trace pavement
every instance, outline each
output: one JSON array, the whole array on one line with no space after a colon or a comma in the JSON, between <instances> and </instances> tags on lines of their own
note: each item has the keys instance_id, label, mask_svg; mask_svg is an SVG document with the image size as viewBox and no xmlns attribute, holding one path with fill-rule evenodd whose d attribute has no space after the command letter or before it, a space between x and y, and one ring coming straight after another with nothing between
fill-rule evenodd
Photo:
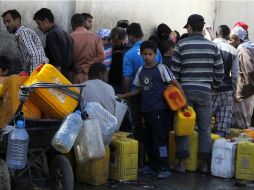
<instances>
[{"instance_id":1,"label":"pavement","mask_svg":"<svg viewBox=\"0 0 254 190\"><path fill-rule=\"evenodd\" d=\"M194 173L188 173L184 174L174 173L172 175L169 179L157 179L157 177L152 175L148 175L140 174L138 181L123 182L119 182L109 181L106 185L102 186L92 186L81 184L76 184L75 190L148 190L152 189L161 190L254 190L254 182L246 182L246 184L240 184L234 179L226 179L210 176L212 175L204 175L198 172ZM26 186L26 184L16 186L15 190L26 190L30 189L35 190L50 190L46 187L50 184L45 183L43 184L37 185L37 187L30 188L30 185Z\"/></svg>"}]
</instances>

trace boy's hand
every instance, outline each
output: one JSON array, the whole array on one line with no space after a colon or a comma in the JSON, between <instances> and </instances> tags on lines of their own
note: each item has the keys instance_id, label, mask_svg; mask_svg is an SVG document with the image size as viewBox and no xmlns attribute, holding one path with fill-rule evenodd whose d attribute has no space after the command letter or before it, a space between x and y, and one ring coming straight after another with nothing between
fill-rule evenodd
<instances>
[{"instance_id":1,"label":"boy's hand","mask_svg":"<svg viewBox=\"0 0 254 190\"><path fill-rule=\"evenodd\" d=\"M185 110L188 109L188 104L187 104L181 108L183 109L181 110Z\"/></svg>"},{"instance_id":2,"label":"boy's hand","mask_svg":"<svg viewBox=\"0 0 254 190\"><path fill-rule=\"evenodd\" d=\"M116 94L117 98L122 99L126 98L125 97L125 95L123 94Z\"/></svg>"}]
</instances>

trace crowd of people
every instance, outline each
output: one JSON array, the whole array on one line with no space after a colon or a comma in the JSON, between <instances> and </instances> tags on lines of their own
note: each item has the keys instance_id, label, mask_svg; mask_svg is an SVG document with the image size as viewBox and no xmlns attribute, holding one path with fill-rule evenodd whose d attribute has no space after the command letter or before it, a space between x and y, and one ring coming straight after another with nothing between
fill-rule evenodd
<instances>
[{"instance_id":1,"label":"crowd of people","mask_svg":"<svg viewBox=\"0 0 254 190\"><path fill-rule=\"evenodd\" d=\"M157 170L159 178L167 178L171 175L168 165L168 132L172 129L174 112L169 108L162 96L164 90L170 85L176 86L183 94L188 102L185 108L192 105L197 115L196 122L198 133L198 147L200 163L200 170L205 173L209 172L209 163L212 151L210 122L213 115L216 119L214 132L225 138L229 133L231 127L240 128L246 128L251 127L251 119L254 107L254 44L248 38L248 25L243 22L236 22L231 30L227 25L222 25L217 28L214 37L212 28L206 25L203 16L196 14L190 15L184 28L188 31L181 36L178 31L172 31L169 26L163 23L158 26L155 34L151 35L147 41L143 40L144 35L141 25L137 23L131 23L127 20L120 20L113 29L103 28L91 33L93 18L89 13L76 14L70 19L73 31L69 34L56 25L51 10L43 8L34 14L33 18L39 28L46 36L46 45L44 49L37 33L21 25L21 16L17 10L8 10L1 15L7 30L15 35L16 43L20 53L20 60L22 64L22 73L30 74L39 64L48 63L53 65L67 78L74 83L85 83L86 85L82 95L86 101L97 101L111 113L115 115L115 95L119 98L127 98L131 112L131 130L135 139L144 144L145 150L149 157L148 165L140 170L145 173L151 173ZM185 172L185 160L189 157L187 136L176 136L176 158L180 161L170 169L179 172ZM0 56L0 76L7 76L11 61L6 56Z\"/></svg>"}]
</instances>

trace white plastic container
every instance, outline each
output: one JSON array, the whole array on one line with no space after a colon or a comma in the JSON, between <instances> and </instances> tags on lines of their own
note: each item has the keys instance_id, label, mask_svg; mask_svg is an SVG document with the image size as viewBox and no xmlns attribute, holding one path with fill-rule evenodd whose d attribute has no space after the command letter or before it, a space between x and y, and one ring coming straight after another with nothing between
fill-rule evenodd
<instances>
[{"instance_id":1,"label":"white plastic container","mask_svg":"<svg viewBox=\"0 0 254 190\"><path fill-rule=\"evenodd\" d=\"M117 119L117 123L116 130L114 131L119 131L120 128L123 120L125 116L128 109L128 106L126 100L120 100L116 99L115 110L115 116Z\"/></svg>"},{"instance_id":2,"label":"white plastic container","mask_svg":"<svg viewBox=\"0 0 254 190\"><path fill-rule=\"evenodd\" d=\"M97 119L99 122L100 127L103 139L104 145L108 145L111 143L112 137L116 129L117 123L117 118L111 114L98 103L96 102L87 102L89 103L85 103L85 110L91 119Z\"/></svg>"},{"instance_id":3,"label":"white plastic container","mask_svg":"<svg viewBox=\"0 0 254 190\"><path fill-rule=\"evenodd\" d=\"M212 155L211 168L211 174L214 176L225 178L230 178L234 177L235 171L235 163L236 151L237 143L228 141L227 140L223 138L224 139L219 139L214 142L213 147Z\"/></svg>"},{"instance_id":4,"label":"white plastic container","mask_svg":"<svg viewBox=\"0 0 254 190\"><path fill-rule=\"evenodd\" d=\"M74 146L74 150L76 158L78 164L84 164L87 162L91 160L95 160L103 158L106 155L102 137L100 126L98 120L94 119L87 119L83 121L83 126L75 142Z\"/></svg>"}]
</instances>

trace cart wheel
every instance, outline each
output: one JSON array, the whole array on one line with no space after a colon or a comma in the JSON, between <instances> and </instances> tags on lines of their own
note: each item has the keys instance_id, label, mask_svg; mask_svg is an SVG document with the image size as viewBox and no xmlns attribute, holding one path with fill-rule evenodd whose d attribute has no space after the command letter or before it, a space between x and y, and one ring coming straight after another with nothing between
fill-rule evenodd
<instances>
[{"instance_id":1,"label":"cart wheel","mask_svg":"<svg viewBox=\"0 0 254 190\"><path fill-rule=\"evenodd\" d=\"M62 155L58 155L52 160L51 165L51 170L52 186L52 190L74 190L74 177L72 168L67 158L66 158Z\"/></svg>"},{"instance_id":2,"label":"cart wheel","mask_svg":"<svg viewBox=\"0 0 254 190\"><path fill-rule=\"evenodd\" d=\"M10 175L8 168L5 162L1 159L0 160L0 185L1 183L0 188L0 190L11 190L11 186Z\"/></svg>"}]
</instances>

